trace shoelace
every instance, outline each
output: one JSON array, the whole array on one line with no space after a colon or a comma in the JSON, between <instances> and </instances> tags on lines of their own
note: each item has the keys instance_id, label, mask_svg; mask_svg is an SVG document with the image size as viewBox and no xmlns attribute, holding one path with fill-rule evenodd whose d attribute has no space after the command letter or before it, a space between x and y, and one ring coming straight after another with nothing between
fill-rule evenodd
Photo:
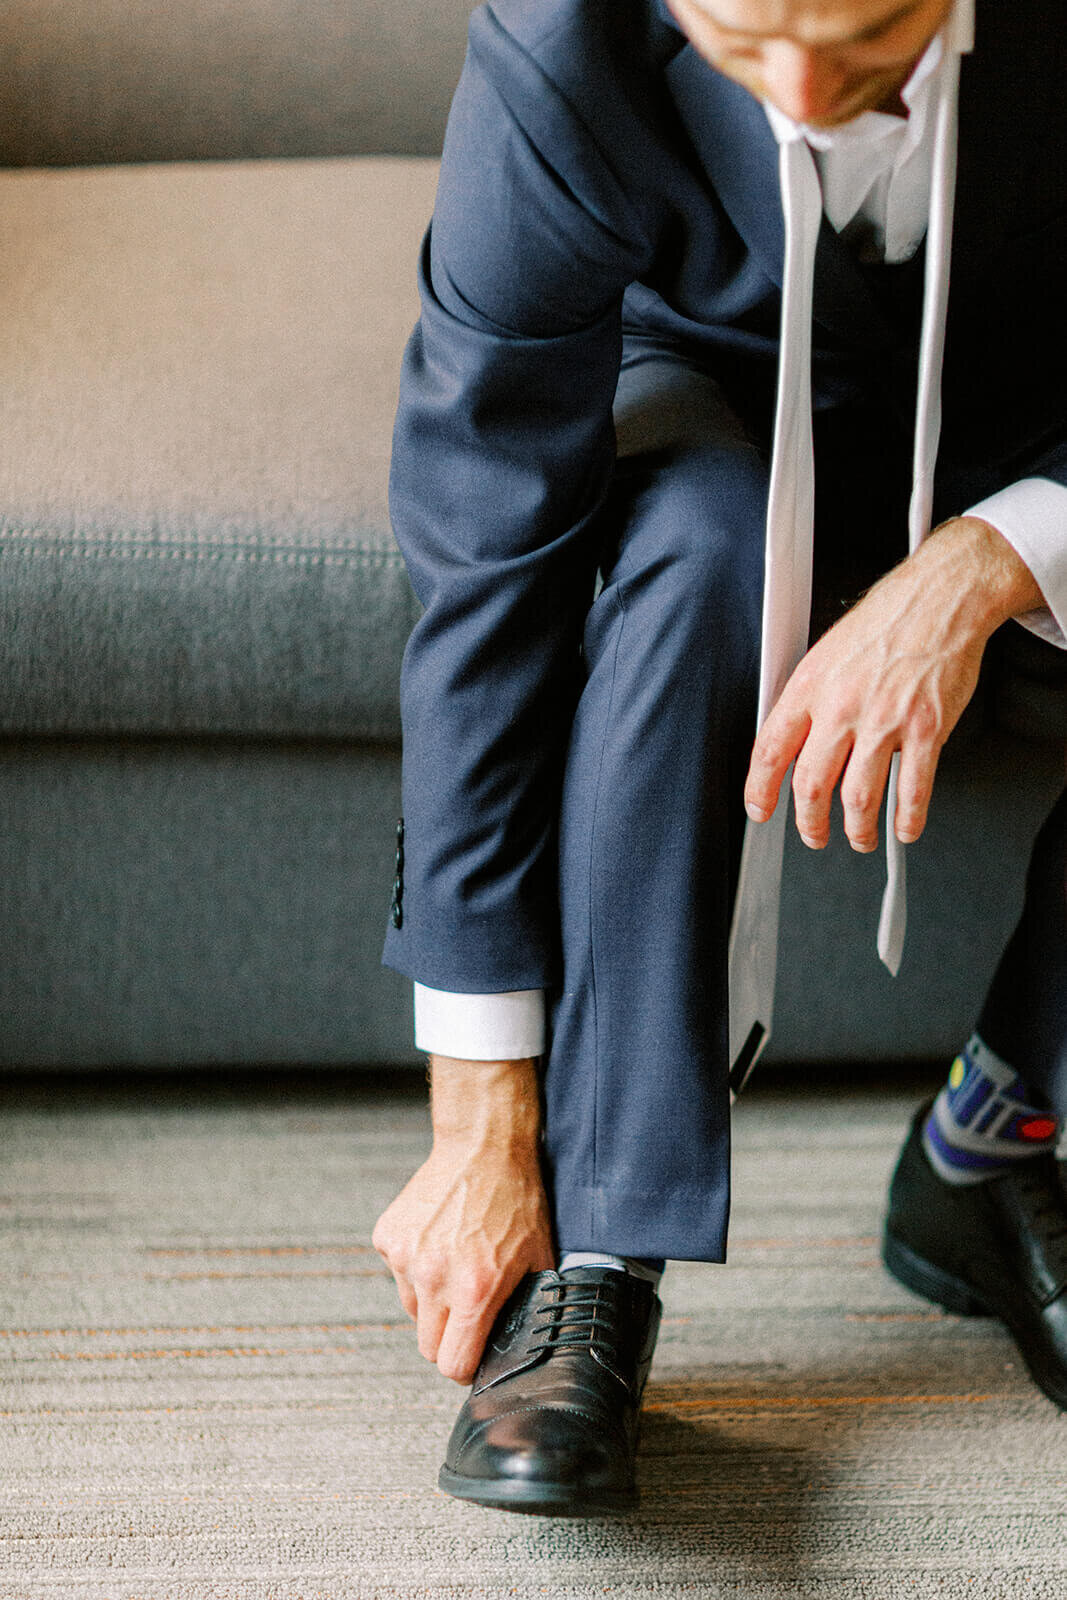
<instances>
[{"instance_id":1,"label":"shoelace","mask_svg":"<svg viewBox=\"0 0 1067 1600\"><path fill-rule=\"evenodd\" d=\"M548 1319L545 1325L535 1328L527 1353L585 1347L609 1358L617 1351L620 1331L618 1298L607 1285L586 1282L568 1283L565 1275L549 1290L555 1297L552 1303L535 1308L535 1317Z\"/></svg>"}]
</instances>

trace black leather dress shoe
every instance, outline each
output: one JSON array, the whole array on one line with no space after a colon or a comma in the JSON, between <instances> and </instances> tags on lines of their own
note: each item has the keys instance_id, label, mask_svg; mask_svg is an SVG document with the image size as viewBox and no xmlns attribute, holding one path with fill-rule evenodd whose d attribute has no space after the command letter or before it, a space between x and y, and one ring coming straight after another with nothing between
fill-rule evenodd
<instances>
[{"instance_id":1,"label":"black leather dress shoe","mask_svg":"<svg viewBox=\"0 0 1067 1600\"><path fill-rule=\"evenodd\" d=\"M1003 1175L968 1186L952 1186L939 1177L926 1158L920 1138L929 1104L918 1112L891 1182L882 1256L890 1272L909 1289L959 1315L996 1315L1012 1334L1036 1383L1059 1407L1067 1409L1067 1195L1056 1160L1051 1154L1022 1160Z\"/></svg>"},{"instance_id":2,"label":"black leather dress shoe","mask_svg":"<svg viewBox=\"0 0 1067 1600\"><path fill-rule=\"evenodd\" d=\"M555 1514L595 1514L628 1510L637 1502L633 1468L641 1396L650 1365L661 1313L660 1301L651 1283L618 1270L589 1267L527 1275L504 1306L492 1331L471 1393L459 1413L439 1477L440 1487L454 1496L505 1509Z\"/></svg>"}]
</instances>

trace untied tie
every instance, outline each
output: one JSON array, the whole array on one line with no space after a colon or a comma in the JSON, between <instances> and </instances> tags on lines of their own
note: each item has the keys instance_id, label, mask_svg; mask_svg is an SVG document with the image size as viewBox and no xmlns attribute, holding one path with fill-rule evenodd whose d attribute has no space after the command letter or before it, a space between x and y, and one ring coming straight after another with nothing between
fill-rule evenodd
<instances>
[{"instance_id":1,"label":"untied tie","mask_svg":"<svg viewBox=\"0 0 1067 1600\"><path fill-rule=\"evenodd\" d=\"M822 215L821 187L812 154L799 129L779 144L779 178L785 234L778 383L766 523L762 642L757 724L761 726L807 648L811 606L814 498L814 467L811 402L811 346L814 263ZM973 0L959 0L947 28L937 104L925 271L909 524L909 550L914 551L929 531L941 414L940 394L955 183L960 54L973 46ZM780 896L789 784L787 776L772 819L746 828L729 950L730 1092L738 1093L770 1036L776 974ZM900 753L893 756L886 799L887 878L877 937L878 954L894 976L899 968L906 926L905 858L894 831Z\"/></svg>"}]
</instances>

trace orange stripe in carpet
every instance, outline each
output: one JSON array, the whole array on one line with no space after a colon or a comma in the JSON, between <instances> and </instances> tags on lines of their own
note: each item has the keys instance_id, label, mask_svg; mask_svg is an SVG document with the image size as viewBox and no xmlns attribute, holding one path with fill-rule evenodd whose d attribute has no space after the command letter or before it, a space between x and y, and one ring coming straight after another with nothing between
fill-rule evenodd
<instances>
[{"instance_id":1,"label":"orange stripe in carpet","mask_svg":"<svg viewBox=\"0 0 1067 1600\"><path fill-rule=\"evenodd\" d=\"M199 1334L249 1334L262 1335L276 1333L317 1332L349 1332L410 1327L410 1322L365 1322L356 1324L313 1323L309 1324L183 1325L140 1325L133 1327L70 1327L54 1329L0 1329L0 1339L70 1337L95 1337L146 1336L153 1333L178 1335Z\"/></svg>"},{"instance_id":2,"label":"orange stripe in carpet","mask_svg":"<svg viewBox=\"0 0 1067 1600\"><path fill-rule=\"evenodd\" d=\"M879 1242L877 1236L849 1236L851 1237L800 1238L779 1237L743 1239L731 1241L729 1248L731 1254L748 1249L825 1248L869 1247Z\"/></svg>"},{"instance_id":3,"label":"orange stripe in carpet","mask_svg":"<svg viewBox=\"0 0 1067 1600\"><path fill-rule=\"evenodd\" d=\"M145 1253L155 1256L226 1256L241 1255L266 1256L346 1255L350 1254L377 1255L370 1245L318 1245L259 1246L192 1246L144 1247Z\"/></svg>"},{"instance_id":4,"label":"orange stripe in carpet","mask_svg":"<svg viewBox=\"0 0 1067 1600\"><path fill-rule=\"evenodd\" d=\"M852 1396L801 1396L716 1398L654 1402L644 1405L644 1411L693 1409L708 1410L768 1409L865 1406L923 1405L934 1404L970 1404L987 1402L995 1397L991 1394Z\"/></svg>"}]
</instances>

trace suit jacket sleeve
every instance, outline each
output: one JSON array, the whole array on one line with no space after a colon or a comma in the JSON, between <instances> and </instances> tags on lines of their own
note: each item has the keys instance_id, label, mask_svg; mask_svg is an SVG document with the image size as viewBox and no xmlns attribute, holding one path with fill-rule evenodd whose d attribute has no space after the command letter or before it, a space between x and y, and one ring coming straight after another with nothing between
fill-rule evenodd
<instances>
[{"instance_id":1,"label":"suit jacket sleeve","mask_svg":"<svg viewBox=\"0 0 1067 1600\"><path fill-rule=\"evenodd\" d=\"M405 817L402 919L387 932L385 961L430 987L480 993L538 988L554 981L557 968L556 825L564 748L580 678L580 639L598 562L597 516L615 459L611 409L621 356L621 295L645 259L640 218L578 112L487 7L473 17L467 62L451 113L434 216L420 263L421 315L403 361L390 488L393 525L424 612L408 643L402 673Z\"/></svg>"}]
</instances>

